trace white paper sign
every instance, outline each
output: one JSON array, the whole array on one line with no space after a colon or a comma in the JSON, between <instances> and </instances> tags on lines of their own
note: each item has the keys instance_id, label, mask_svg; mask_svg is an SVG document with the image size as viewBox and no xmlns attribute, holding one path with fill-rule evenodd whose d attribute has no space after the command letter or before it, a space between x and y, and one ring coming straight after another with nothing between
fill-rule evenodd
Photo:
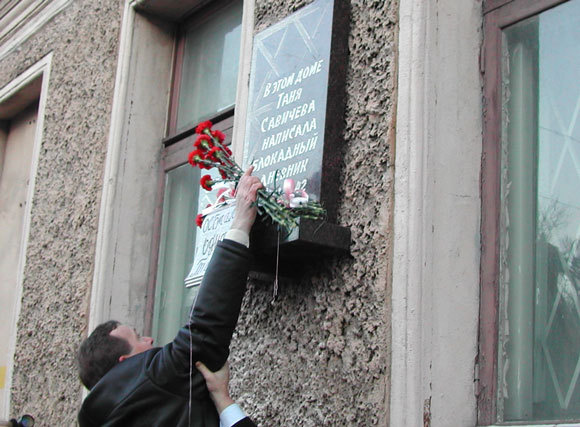
<instances>
[{"instance_id":1,"label":"white paper sign","mask_svg":"<svg viewBox=\"0 0 580 427\"><path fill-rule=\"evenodd\" d=\"M186 287L192 287L200 284L204 275L211 257L218 242L221 241L229 229L234 217L235 207L235 203L233 203L217 209L205 216L203 222L201 229L197 231L192 269L184 280Z\"/></svg>"}]
</instances>

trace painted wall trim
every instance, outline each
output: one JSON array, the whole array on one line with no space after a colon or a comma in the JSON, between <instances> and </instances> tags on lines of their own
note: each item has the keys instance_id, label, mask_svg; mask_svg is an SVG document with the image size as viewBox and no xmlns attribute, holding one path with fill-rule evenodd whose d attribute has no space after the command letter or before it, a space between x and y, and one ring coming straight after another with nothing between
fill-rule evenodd
<instances>
[{"instance_id":1,"label":"painted wall trim","mask_svg":"<svg viewBox=\"0 0 580 427\"><path fill-rule=\"evenodd\" d=\"M52 53L50 53L0 90L0 103L8 100L20 90L27 86L37 78L42 78L42 82L39 97L38 113L31 162L29 183L27 191L26 204L24 215L22 235L22 242L17 273L17 287L15 295L16 306L12 330L17 332L17 324L21 309L22 290L27 248L29 238L31 219L31 211L34 199L35 185L39 162L39 158L43 135L45 110L47 102L52 57ZM11 392L4 394L5 398L0 403L0 413L9 414ZM10 357L13 362L17 341L17 334L13 334L7 347ZM13 363L8 367L5 379L5 390L11 390L12 381Z\"/></svg>"},{"instance_id":2,"label":"painted wall trim","mask_svg":"<svg viewBox=\"0 0 580 427\"><path fill-rule=\"evenodd\" d=\"M245 131L248 99L249 95L249 81L250 77L254 29L255 1L243 1L243 7L242 26L238 81L236 97L236 102L232 142L234 156L238 163L242 165L243 149L243 145L245 137Z\"/></svg>"},{"instance_id":3,"label":"painted wall trim","mask_svg":"<svg viewBox=\"0 0 580 427\"><path fill-rule=\"evenodd\" d=\"M401 0L399 14L399 60L395 170L394 241L392 308L392 352L390 406L390 426L419 426L476 425L476 409L474 368L477 346L479 294L480 208L479 176L482 142L482 98L479 64L482 19L481 2L477 0L428 2L421 0Z\"/></svg>"},{"instance_id":4,"label":"painted wall trim","mask_svg":"<svg viewBox=\"0 0 580 427\"><path fill-rule=\"evenodd\" d=\"M43 26L70 4L72 0L46 0L41 2L30 2L31 4L17 16L10 16L6 15L3 19L10 19L10 22L1 22L7 26L0 34L0 38L3 42L0 46L0 59L9 54L12 50L25 41L39 30ZM29 22L22 23L27 20Z\"/></svg>"},{"instance_id":5,"label":"painted wall trim","mask_svg":"<svg viewBox=\"0 0 580 427\"><path fill-rule=\"evenodd\" d=\"M425 394L423 379L422 323L427 320L430 313L423 311L421 285L423 281L425 252L426 241L424 220L429 220L425 215L428 202L424 164L428 159L427 129L429 107L425 92L425 74L427 70L427 22L429 18L429 2L410 0L401 0L399 15L399 51L397 117L395 167L394 242L392 307L392 348L390 424L394 426L422 426L423 401Z\"/></svg>"},{"instance_id":6,"label":"painted wall trim","mask_svg":"<svg viewBox=\"0 0 580 427\"><path fill-rule=\"evenodd\" d=\"M110 127L109 132L107 153L105 164L104 177L95 254L95 265L89 311L89 332L105 320L104 308L107 303L105 299L105 274L106 270L104 262L106 258L105 248L108 247L113 218L109 213L112 209L117 174L119 167L119 155L121 147L120 142L125 118L123 112L127 90L128 82L127 76L129 68L131 55L131 42L134 26L135 12L131 2L125 2L120 36L118 61L117 66Z\"/></svg>"}]
</instances>

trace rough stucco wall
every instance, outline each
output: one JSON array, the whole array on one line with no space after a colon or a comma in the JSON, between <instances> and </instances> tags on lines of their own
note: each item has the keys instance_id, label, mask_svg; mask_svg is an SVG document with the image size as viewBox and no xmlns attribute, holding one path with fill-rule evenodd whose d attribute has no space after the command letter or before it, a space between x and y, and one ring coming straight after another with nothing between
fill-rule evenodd
<instances>
[{"instance_id":1,"label":"rough stucco wall","mask_svg":"<svg viewBox=\"0 0 580 427\"><path fill-rule=\"evenodd\" d=\"M92 278L101 188L114 85L122 7L122 1L104 1L76 0L16 50L0 61L0 87L6 84L50 52L53 56L40 157L32 210L31 227L24 278L22 305L19 321L11 406L13 417L30 412L40 425L68 425L74 422L81 399L81 389L76 372L75 357L79 342L85 333L90 289Z\"/></svg>"},{"instance_id":2,"label":"rough stucco wall","mask_svg":"<svg viewBox=\"0 0 580 427\"><path fill-rule=\"evenodd\" d=\"M337 223L350 227L352 235L351 255L305 267L308 271L300 282L281 283L277 300L272 304L272 283L250 282L232 347L232 394L261 425L386 425L388 418L388 394L390 354L390 269L392 246L390 230L393 195L393 182L396 24L398 8L397 0L385 1L352 0L344 155L341 178L342 196ZM310 2L279 0L258 0L256 6L256 32L265 28Z\"/></svg>"}]
</instances>

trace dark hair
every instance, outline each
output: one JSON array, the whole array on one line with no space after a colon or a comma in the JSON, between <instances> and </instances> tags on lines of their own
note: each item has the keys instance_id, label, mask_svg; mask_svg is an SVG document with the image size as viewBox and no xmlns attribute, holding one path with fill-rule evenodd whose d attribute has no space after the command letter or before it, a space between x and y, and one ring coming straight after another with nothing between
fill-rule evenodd
<instances>
[{"instance_id":1,"label":"dark hair","mask_svg":"<svg viewBox=\"0 0 580 427\"><path fill-rule=\"evenodd\" d=\"M111 331L117 328L120 323L117 321L111 320L96 327L89 337L83 341L79 349L77 358L79 371L79 376L81 381L89 390L112 368L119 362L119 357L131 353L131 346L126 340L110 335Z\"/></svg>"}]
</instances>

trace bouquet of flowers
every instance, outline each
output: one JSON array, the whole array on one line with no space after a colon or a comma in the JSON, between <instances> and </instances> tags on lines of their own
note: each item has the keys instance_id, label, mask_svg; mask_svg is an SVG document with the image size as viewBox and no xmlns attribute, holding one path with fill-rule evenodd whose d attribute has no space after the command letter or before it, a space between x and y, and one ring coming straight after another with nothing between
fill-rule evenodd
<instances>
[{"instance_id":1,"label":"bouquet of flowers","mask_svg":"<svg viewBox=\"0 0 580 427\"><path fill-rule=\"evenodd\" d=\"M324 218L326 211L319 203L309 200L308 194L303 190L296 190L294 180L285 178L281 189L277 189L276 179L274 179L274 190L262 189L258 191L257 205L258 213L262 216L267 215L273 222L288 232L297 225L299 217L314 219ZM216 179L207 174L201 177L200 186L206 190L211 191L213 186L218 183L233 183L235 187L243 174L241 167L233 160L231 150L224 144L225 136L220 130L212 130L212 122L204 121L196 127L197 138L194 143L194 149L187 158L191 166L206 169L218 168L221 179ZM201 227L204 215L211 211L211 206L199 215L196 220L197 225ZM218 202L224 198L218 195Z\"/></svg>"}]
</instances>

